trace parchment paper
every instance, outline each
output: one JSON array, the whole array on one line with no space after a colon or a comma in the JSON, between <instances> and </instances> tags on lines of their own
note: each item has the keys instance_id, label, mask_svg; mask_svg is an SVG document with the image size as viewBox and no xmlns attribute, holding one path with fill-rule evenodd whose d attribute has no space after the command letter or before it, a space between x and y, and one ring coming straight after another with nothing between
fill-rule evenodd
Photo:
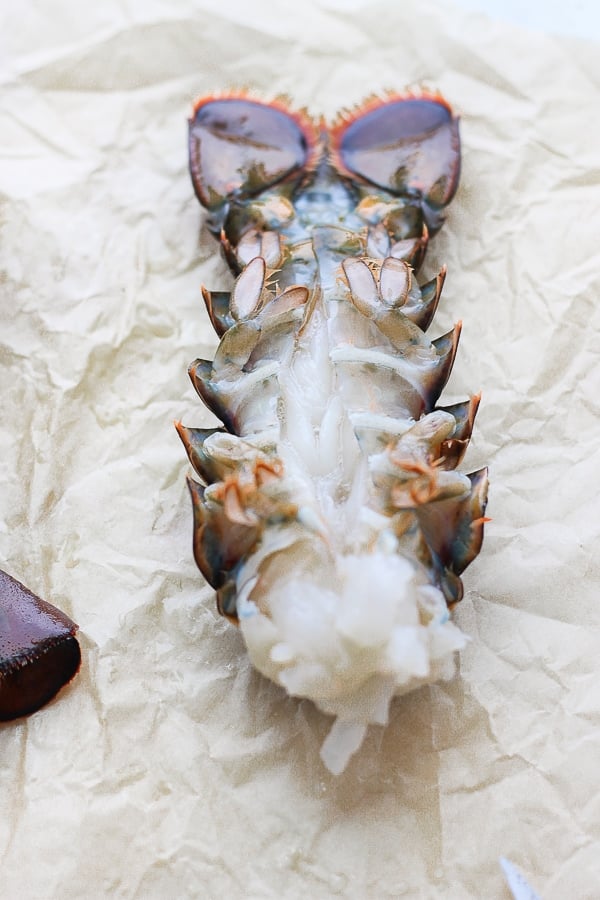
<instances>
[{"instance_id":1,"label":"parchment paper","mask_svg":"<svg viewBox=\"0 0 600 900\"><path fill-rule=\"evenodd\" d=\"M599 481L600 175L600 47L523 32L432 0L364 4L345 15L334 2L104 0L96 5L57 0L16 9L2 24L0 400L0 564L79 622L85 658L80 676L44 712L0 728L0 897L33 898L508 898L496 860L503 854L519 865L545 900L600 897ZM460 190L425 265L428 277L445 261L450 270L433 337L462 318L464 331L446 403L483 389L483 401L464 471L491 464L490 523L482 554L465 575L467 591L455 619L473 637L455 681L395 701L388 729L372 729L362 750L337 780L325 771L317 753L330 723L308 703L293 700L250 670L239 633L216 615L213 598L191 559L191 510L183 479L188 467L171 420L207 427L213 420L195 396L185 373L191 359L212 354L216 342L200 299L200 283L225 290L231 279L202 223L186 170L186 117L196 94L247 84L265 98L284 91L317 114L331 115L374 91L419 83L439 88L462 115L464 163Z\"/></svg>"}]
</instances>

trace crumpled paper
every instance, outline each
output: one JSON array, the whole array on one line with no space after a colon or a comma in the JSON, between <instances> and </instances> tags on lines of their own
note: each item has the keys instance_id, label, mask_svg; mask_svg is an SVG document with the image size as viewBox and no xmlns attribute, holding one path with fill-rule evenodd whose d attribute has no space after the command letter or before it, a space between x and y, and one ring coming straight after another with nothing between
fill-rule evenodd
<instances>
[{"instance_id":1,"label":"crumpled paper","mask_svg":"<svg viewBox=\"0 0 600 900\"><path fill-rule=\"evenodd\" d=\"M95 5L58 0L19 11L3 25L0 193L0 385L0 558L2 567L80 622L84 661L80 675L49 707L29 719L0 727L0 894L10 898L323 897L507 898L497 857L511 858L546 900L597 898L600 881L599 703L599 512L600 144L598 47L510 28L434 0L355 3L346 14L335 0L298 4L196 0L109 0ZM491 465L490 523L481 555L465 574L466 594L455 620L472 638L454 682L421 690L394 702L389 727L371 730L363 748L337 780L323 768L318 750L331 723L308 702L291 699L250 669L238 631L216 616L213 597L193 564L185 456L170 422L209 426L213 420L194 395L185 368L197 356L211 356L216 342L200 300L200 283L222 290L232 282L203 223L187 174L186 119L195 95L246 84L265 97L287 91L296 104L330 116L373 91L423 83L440 89L462 115L463 175L446 226L431 246L424 275L446 262L450 271L433 336L462 319L465 327L446 403L483 389L483 401L464 471Z\"/></svg>"}]
</instances>

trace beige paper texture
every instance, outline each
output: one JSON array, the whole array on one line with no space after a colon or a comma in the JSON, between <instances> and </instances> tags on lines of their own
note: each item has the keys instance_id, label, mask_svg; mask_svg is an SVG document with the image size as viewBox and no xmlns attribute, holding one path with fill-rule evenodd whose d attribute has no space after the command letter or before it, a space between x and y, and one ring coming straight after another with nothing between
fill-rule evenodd
<instances>
[{"instance_id":1,"label":"beige paper texture","mask_svg":"<svg viewBox=\"0 0 600 900\"><path fill-rule=\"evenodd\" d=\"M545 900L600 897L599 481L600 187L600 47L522 32L431 0L359 4L344 15L340 3L212 2L197 0L104 0L97 5L57 0L17 9L4 21L0 139L0 565L80 622L84 661L80 677L42 713L0 728L0 897L5 898L369 898L508 898L497 861L501 854L516 862ZM465 574L467 592L455 619L472 638L455 681L395 700L388 729L374 729L344 774L335 780L320 763L319 747L331 723L307 702L294 701L249 669L239 632L216 616L212 594L193 565L185 456L171 423L212 424L185 376L189 361L212 353L216 343L201 302L199 285L224 290L231 281L212 238L200 230L202 217L186 171L186 119L195 95L246 84L266 97L285 91L316 114L331 115L374 91L421 83L440 89L462 115L464 174L445 228L432 245L424 275L446 262L449 272L434 337L462 318L464 330L452 380L443 397L450 403L482 388L484 398L464 471L490 463L490 523L481 555Z\"/></svg>"}]
</instances>

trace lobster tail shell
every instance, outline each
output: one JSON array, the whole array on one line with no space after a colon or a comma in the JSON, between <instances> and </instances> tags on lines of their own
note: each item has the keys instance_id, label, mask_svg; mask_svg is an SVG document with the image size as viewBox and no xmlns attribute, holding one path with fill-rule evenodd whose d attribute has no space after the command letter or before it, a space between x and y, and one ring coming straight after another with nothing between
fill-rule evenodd
<instances>
[{"instance_id":1,"label":"lobster tail shell","mask_svg":"<svg viewBox=\"0 0 600 900\"><path fill-rule=\"evenodd\" d=\"M198 566L216 591L219 611L240 624L254 665L293 694L307 696L339 719L322 753L330 769L341 770L351 750L340 736L350 722L362 734L368 722L384 722L390 698L423 683L452 675L452 655L465 641L446 611L463 596L460 575L481 549L488 484L485 470L466 476L455 471L468 445L480 399L436 407L456 357L461 324L432 341L426 336L444 288L446 269L420 287L416 277L430 234L442 225L442 211L457 189L460 165L458 121L442 97L426 95L369 100L363 108L343 116L329 132L277 103L270 105L235 95L198 101L190 127L190 154L193 183L237 279L231 294L201 291L220 343L213 361L196 360L189 369L196 392L224 425L219 430L177 427L191 463L203 483L189 482L194 512L194 553Z\"/></svg>"}]
</instances>

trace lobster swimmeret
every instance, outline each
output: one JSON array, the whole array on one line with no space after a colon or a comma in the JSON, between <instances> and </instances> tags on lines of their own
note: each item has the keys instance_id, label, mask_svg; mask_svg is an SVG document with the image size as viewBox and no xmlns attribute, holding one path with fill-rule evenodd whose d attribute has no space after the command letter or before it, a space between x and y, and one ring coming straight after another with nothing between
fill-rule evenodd
<instances>
[{"instance_id":1,"label":"lobster swimmeret","mask_svg":"<svg viewBox=\"0 0 600 900\"><path fill-rule=\"evenodd\" d=\"M194 555L203 576L216 589L219 611L240 624L254 666L295 696L307 697L337 719L321 751L326 766L338 773L361 742L369 723L385 724L391 697L454 673L454 655L467 639L449 619L448 609L462 597L461 573L480 551L488 480L484 469L466 476L455 471L469 441L479 397L447 407L436 405L454 361L461 326L431 342L425 335L440 296L446 270L420 287L414 275L424 260L428 239L442 224L442 211L456 191L460 165L458 122L441 96L424 94L371 99L359 110L343 116L329 129L279 102L263 103L240 94L200 99L190 122L190 164L194 188L237 279L231 293L202 291L212 324L221 339L213 361L196 360L189 369L194 388L224 426L210 429L177 427L200 482L189 480L194 512Z\"/></svg>"}]
</instances>

